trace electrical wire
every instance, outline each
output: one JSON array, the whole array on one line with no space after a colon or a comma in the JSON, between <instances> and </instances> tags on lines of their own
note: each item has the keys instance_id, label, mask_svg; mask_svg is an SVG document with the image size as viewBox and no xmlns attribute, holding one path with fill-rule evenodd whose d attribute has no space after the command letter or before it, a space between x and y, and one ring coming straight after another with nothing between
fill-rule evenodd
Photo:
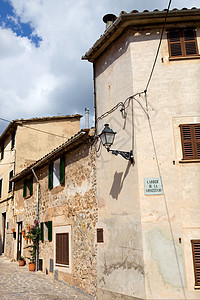
<instances>
[{"instance_id":1,"label":"electrical wire","mask_svg":"<svg viewBox=\"0 0 200 300\"><path fill-rule=\"evenodd\" d=\"M168 4L167 12L166 13L164 22L161 34L159 43L156 54L150 75L146 85L145 91L147 92L150 82L152 78L155 67L157 60L160 49L163 36L165 27L166 25L166 23L168 15L172 0L170 0Z\"/></svg>"}]
</instances>

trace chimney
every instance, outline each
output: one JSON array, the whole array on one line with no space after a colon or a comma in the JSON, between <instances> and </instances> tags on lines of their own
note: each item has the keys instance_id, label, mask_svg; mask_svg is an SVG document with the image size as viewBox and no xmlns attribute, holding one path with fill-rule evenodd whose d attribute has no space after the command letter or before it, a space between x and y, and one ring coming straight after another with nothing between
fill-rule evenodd
<instances>
[{"instance_id":1,"label":"chimney","mask_svg":"<svg viewBox=\"0 0 200 300\"><path fill-rule=\"evenodd\" d=\"M112 25L117 18L114 14L106 14L103 18L103 22L106 23L106 30Z\"/></svg>"},{"instance_id":2,"label":"chimney","mask_svg":"<svg viewBox=\"0 0 200 300\"><path fill-rule=\"evenodd\" d=\"M89 109L87 108L85 108L85 128L88 129L89 127Z\"/></svg>"}]
</instances>

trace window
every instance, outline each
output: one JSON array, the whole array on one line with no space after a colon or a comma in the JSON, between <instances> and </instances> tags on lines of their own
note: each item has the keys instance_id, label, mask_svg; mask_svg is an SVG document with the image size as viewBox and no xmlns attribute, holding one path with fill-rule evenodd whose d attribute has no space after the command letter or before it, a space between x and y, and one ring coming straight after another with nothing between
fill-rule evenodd
<instances>
[{"instance_id":1,"label":"window","mask_svg":"<svg viewBox=\"0 0 200 300\"><path fill-rule=\"evenodd\" d=\"M0 182L0 199L2 195L2 187L3 179L1 177Z\"/></svg>"},{"instance_id":2,"label":"window","mask_svg":"<svg viewBox=\"0 0 200 300\"><path fill-rule=\"evenodd\" d=\"M1 147L1 161L4 157L4 143Z\"/></svg>"},{"instance_id":3,"label":"window","mask_svg":"<svg viewBox=\"0 0 200 300\"><path fill-rule=\"evenodd\" d=\"M192 245L193 260L194 266L194 270L195 282L195 286L200 286L200 240L193 240L191 241Z\"/></svg>"},{"instance_id":4,"label":"window","mask_svg":"<svg viewBox=\"0 0 200 300\"><path fill-rule=\"evenodd\" d=\"M69 233L56 233L56 264L63 265L69 265Z\"/></svg>"},{"instance_id":5,"label":"window","mask_svg":"<svg viewBox=\"0 0 200 300\"><path fill-rule=\"evenodd\" d=\"M23 183L23 196L24 198L28 196L32 196L33 194L33 177L32 175L29 179L25 179Z\"/></svg>"},{"instance_id":6,"label":"window","mask_svg":"<svg viewBox=\"0 0 200 300\"><path fill-rule=\"evenodd\" d=\"M182 144L183 158L185 160L196 159L200 159L200 124L183 124L185 125L180 125L181 135Z\"/></svg>"},{"instance_id":7,"label":"window","mask_svg":"<svg viewBox=\"0 0 200 300\"><path fill-rule=\"evenodd\" d=\"M15 144L15 133L16 132L12 133L11 142L11 149L13 149Z\"/></svg>"},{"instance_id":8,"label":"window","mask_svg":"<svg viewBox=\"0 0 200 300\"><path fill-rule=\"evenodd\" d=\"M13 176L13 171L14 170L10 171L9 176L9 187L8 192L11 192L12 191L13 183L10 181Z\"/></svg>"},{"instance_id":9,"label":"window","mask_svg":"<svg viewBox=\"0 0 200 300\"><path fill-rule=\"evenodd\" d=\"M185 28L183 29L173 29L169 30L168 35L169 55L171 57L181 57L194 56L198 56L198 50L197 46L196 33L194 28Z\"/></svg>"},{"instance_id":10,"label":"window","mask_svg":"<svg viewBox=\"0 0 200 300\"><path fill-rule=\"evenodd\" d=\"M103 228L97 228L97 243L103 243L104 242L103 233Z\"/></svg>"},{"instance_id":11,"label":"window","mask_svg":"<svg viewBox=\"0 0 200 300\"><path fill-rule=\"evenodd\" d=\"M64 156L59 159L55 161L52 163L50 163L49 168L48 184L48 188L51 189L54 187L59 186L57 185L64 184L65 182L65 163Z\"/></svg>"},{"instance_id":12,"label":"window","mask_svg":"<svg viewBox=\"0 0 200 300\"><path fill-rule=\"evenodd\" d=\"M43 241L47 241L51 242L52 240L52 221L47 221L49 222L41 222L40 225L41 232L40 241L41 239L43 243Z\"/></svg>"},{"instance_id":13,"label":"window","mask_svg":"<svg viewBox=\"0 0 200 300\"><path fill-rule=\"evenodd\" d=\"M64 225L62 226L58 226L53 228L54 236L54 269L56 269L63 272L70 273L72 272L71 255L71 225Z\"/></svg>"}]
</instances>

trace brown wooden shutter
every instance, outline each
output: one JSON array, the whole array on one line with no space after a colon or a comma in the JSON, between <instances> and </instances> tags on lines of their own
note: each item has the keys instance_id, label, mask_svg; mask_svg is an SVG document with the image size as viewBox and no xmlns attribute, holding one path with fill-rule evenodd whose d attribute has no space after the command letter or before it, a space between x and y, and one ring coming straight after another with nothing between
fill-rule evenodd
<instances>
[{"instance_id":1,"label":"brown wooden shutter","mask_svg":"<svg viewBox=\"0 0 200 300\"><path fill-rule=\"evenodd\" d=\"M193 258L194 266L195 283L195 286L200 286L200 240L193 240L191 241L192 245Z\"/></svg>"},{"instance_id":2,"label":"brown wooden shutter","mask_svg":"<svg viewBox=\"0 0 200 300\"><path fill-rule=\"evenodd\" d=\"M168 34L168 39L169 47L170 57L173 56L171 57L177 56L181 56L184 54L182 53L181 40L180 32L177 28L177 30L170 30Z\"/></svg>"},{"instance_id":3,"label":"brown wooden shutter","mask_svg":"<svg viewBox=\"0 0 200 300\"><path fill-rule=\"evenodd\" d=\"M180 125L182 142L183 155L183 159L200 159L200 124L186 124L184 125Z\"/></svg>"},{"instance_id":4,"label":"brown wooden shutter","mask_svg":"<svg viewBox=\"0 0 200 300\"><path fill-rule=\"evenodd\" d=\"M169 55L171 57L181 57L194 56L198 55L198 49L197 44L196 33L194 28L186 28L184 29L173 29L169 30L168 35Z\"/></svg>"},{"instance_id":5,"label":"brown wooden shutter","mask_svg":"<svg viewBox=\"0 0 200 300\"><path fill-rule=\"evenodd\" d=\"M185 48L184 51L186 56L189 55L196 55L198 54L197 49L196 33L194 29L192 28L187 28L183 30L183 36Z\"/></svg>"},{"instance_id":6,"label":"brown wooden shutter","mask_svg":"<svg viewBox=\"0 0 200 300\"><path fill-rule=\"evenodd\" d=\"M69 233L57 233L56 236L56 263L58 264L69 265Z\"/></svg>"},{"instance_id":7,"label":"brown wooden shutter","mask_svg":"<svg viewBox=\"0 0 200 300\"><path fill-rule=\"evenodd\" d=\"M195 124L194 127L195 143L195 145L196 157L200 159L200 124Z\"/></svg>"},{"instance_id":8,"label":"brown wooden shutter","mask_svg":"<svg viewBox=\"0 0 200 300\"><path fill-rule=\"evenodd\" d=\"M103 228L97 228L97 242L99 243L103 243L104 242L103 233Z\"/></svg>"}]
</instances>

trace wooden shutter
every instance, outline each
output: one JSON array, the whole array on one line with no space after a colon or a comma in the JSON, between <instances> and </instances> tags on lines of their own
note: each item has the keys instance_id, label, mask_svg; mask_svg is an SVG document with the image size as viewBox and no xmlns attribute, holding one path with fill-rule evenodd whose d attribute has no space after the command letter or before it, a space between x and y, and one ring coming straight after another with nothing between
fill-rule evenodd
<instances>
[{"instance_id":1,"label":"wooden shutter","mask_svg":"<svg viewBox=\"0 0 200 300\"><path fill-rule=\"evenodd\" d=\"M171 57L178 57L193 56L198 55L198 50L196 37L196 33L194 28L186 28L184 29L175 29L169 30L168 35L169 55Z\"/></svg>"},{"instance_id":2,"label":"wooden shutter","mask_svg":"<svg viewBox=\"0 0 200 300\"><path fill-rule=\"evenodd\" d=\"M13 149L15 144L15 133L16 132L12 133L11 144L11 149Z\"/></svg>"},{"instance_id":3,"label":"wooden shutter","mask_svg":"<svg viewBox=\"0 0 200 300\"><path fill-rule=\"evenodd\" d=\"M51 241L52 241L52 221L48 221L48 240Z\"/></svg>"},{"instance_id":4,"label":"wooden shutter","mask_svg":"<svg viewBox=\"0 0 200 300\"><path fill-rule=\"evenodd\" d=\"M178 56L182 56L183 52L182 54L181 40L180 31L179 29L175 30L170 30L168 34L168 39L169 47L170 57L173 56L171 57Z\"/></svg>"},{"instance_id":5,"label":"wooden shutter","mask_svg":"<svg viewBox=\"0 0 200 300\"><path fill-rule=\"evenodd\" d=\"M2 195L2 179L0 179L0 198Z\"/></svg>"},{"instance_id":6,"label":"wooden shutter","mask_svg":"<svg viewBox=\"0 0 200 300\"><path fill-rule=\"evenodd\" d=\"M69 265L69 233L57 233L56 236L56 263L58 264Z\"/></svg>"},{"instance_id":7,"label":"wooden shutter","mask_svg":"<svg viewBox=\"0 0 200 300\"><path fill-rule=\"evenodd\" d=\"M193 240L191 241L192 245L193 258L194 266L195 283L195 286L200 286L200 240Z\"/></svg>"},{"instance_id":8,"label":"wooden shutter","mask_svg":"<svg viewBox=\"0 0 200 300\"><path fill-rule=\"evenodd\" d=\"M65 158L63 155L60 159L60 184L64 184L65 182Z\"/></svg>"},{"instance_id":9,"label":"wooden shutter","mask_svg":"<svg viewBox=\"0 0 200 300\"><path fill-rule=\"evenodd\" d=\"M9 174L9 192L12 191L12 182L10 180L13 176L13 169Z\"/></svg>"},{"instance_id":10,"label":"wooden shutter","mask_svg":"<svg viewBox=\"0 0 200 300\"><path fill-rule=\"evenodd\" d=\"M43 243L44 239L44 224L42 221L40 224L40 239Z\"/></svg>"},{"instance_id":11,"label":"wooden shutter","mask_svg":"<svg viewBox=\"0 0 200 300\"><path fill-rule=\"evenodd\" d=\"M196 33L194 29L192 28L187 28L183 30L184 47L185 48L184 51L186 56L189 55L189 56L193 55L197 55L198 53L197 48Z\"/></svg>"},{"instance_id":12,"label":"wooden shutter","mask_svg":"<svg viewBox=\"0 0 200 300\"><path fill-rule=\"evenodd\" d=\"M103 243L104 242L103 235L103 228L98 228L97 231L97 242L99 243Z\"/></svg>"},{"instance_id":13,"label":"wooden shutter","mask_svg":"<svg viewBox=\"0 0 200 300\"><path fill-rule=\"evenodd\" d=\"M23 185L23 197L26 197L27 195L27 180L24 180Z\"/></svg>"},{"instance_id":14,"label":"wooden shutter","mask_svg":"<svg viewBox=\"0 0 200 300\"><path fill-rule=\"evenodd\" d=\"M186 124L184 125L180 125L182 142L183 158L184 159L200 159L200 124Z\"/></svg>"},{"instance_id":15,"label":"wooden shutter","mask_svg":"<svg viewBox=\"0 0 200 300\"><path fill-rule=\"evenodd\" d=\"M33 195L33 177L32 175L29 182L29 186L30 196Z\"/></svg>"},{"instance_id":16,"label":"wooden shutter","mask_svg":"<svg viewBox=\"0 0 200 300\"><path fill-rule=\"evenodd\" d=\"M48 181L48 188L51 189L53 188L53 163L50 163L49 166Z\"/></svg>"}]
</instances>

